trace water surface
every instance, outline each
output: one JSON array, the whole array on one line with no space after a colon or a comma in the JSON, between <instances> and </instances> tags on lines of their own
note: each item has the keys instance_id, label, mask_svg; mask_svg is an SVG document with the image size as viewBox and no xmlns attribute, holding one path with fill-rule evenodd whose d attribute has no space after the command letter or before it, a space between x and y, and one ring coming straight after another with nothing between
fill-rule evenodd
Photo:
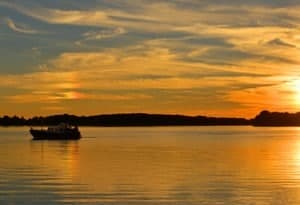
<instances>
[{"instance_id":1,"label":"water surface","mask_svg":"<svg viewBox=\"0 0 300 205\"><path fill-rule=\"evenodd\" d=\"M300 128L259 128L243 126L241 127L150 127L128 128L81 128L83 138L79 141L32 141L27 127L15 128L0 128L0 204L34 204L140 204L202 204L206 205L217 204L263 205L276 204L300 204Z\"/></svg>"}]
</instances>

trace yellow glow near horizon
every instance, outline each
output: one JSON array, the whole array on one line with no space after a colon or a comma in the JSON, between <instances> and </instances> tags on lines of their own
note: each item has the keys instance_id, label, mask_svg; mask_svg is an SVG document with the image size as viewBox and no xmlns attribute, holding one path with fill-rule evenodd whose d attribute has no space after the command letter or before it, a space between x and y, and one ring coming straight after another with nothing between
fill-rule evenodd
<instances>
[{"instance_id":1,"label":"yellow glow near horizon","mask_svg":"<svg viewBox=\"0 0 300 205\"><path fill-rule=\"evenodd\" d=\"M292 83L292 89L294 93L295 104L298 106L300 106L300 79L296 80L295 79Z\"/></svg>"}]
</instances>

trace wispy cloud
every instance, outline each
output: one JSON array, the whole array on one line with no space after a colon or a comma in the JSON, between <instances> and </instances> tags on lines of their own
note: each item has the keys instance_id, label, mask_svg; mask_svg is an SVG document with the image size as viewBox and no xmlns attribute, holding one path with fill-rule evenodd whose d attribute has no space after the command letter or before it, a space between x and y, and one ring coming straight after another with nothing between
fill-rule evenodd
<instances>
[{"instance_id":1,"label":"wispy cloud","mask_svg":"<svg viewBox=\"0 0 300 205\"><path fill-rule=\"evenodd\" d=\"M75 10L53 9L42 7L37 6L33 4L30 8L21 4L17 4L6 2L0 2L0 6L6 7L12 9L14 9L23 14L35 19L52 24L63 24L76 25L89 26L100 27L105 26L114 27L122 27L126 25L126 27L132 27L137 28L146 25L155 23L154 18L145 16L142 13L138 14L132 14L126 11L111 9L105 9Z\"/></svg>"},{"instance_id":2,"label":"wispy cloud","mask_svg":"<svg viewBox=\"0 0 300 205\"><path fill-rule=\"evenodd\" d=\"M10 29L14 31L19 33L30 34L36 34L41 33L40 31L30 28L29 26L25 25L18 24L18 25L10 18L4 18L4 21Z\"/></svg>"},{"instance_id":3,"label":"wispy cloud","mask_svg":"<svg viewBox=\"0 0 300 205\"><path fill-rule=\"evenodd\" d=\"M111 29L105 29L98 31L89 31L83 34L84 39L87 40L99 40L103 39L110 38L120 35L125 34L126 32L126 30L122 28L118 27L119 28Z\"/></svg>"},{"instance_id":4,"label":"wispy cloud","mask_svg":"<svg viewBox=\"0 0 300 205\"><path fill-rule=\"evenodd\" d=\"M79 39L81 40L75 42L76 45L82 45L83 42L88 41L98 41L107 39L114 38L127 33L128 32L124 29L120 27L116 27L118 28L101 29L88 31L82 34L82 39Z\"/></svg>"},{"instance_id":5,"label":"wispy cloud","mask_svg":"<svg viewBox=\"0 0 300 205\"><path fill-rule=\"evenodd\" d=\"M274 38L276 39L271 40L268 42L266 42L270 45L274 46L278 46L289 47L294 48L297 46L284 41L279 38Z\"/></svg>"}]
</instances>

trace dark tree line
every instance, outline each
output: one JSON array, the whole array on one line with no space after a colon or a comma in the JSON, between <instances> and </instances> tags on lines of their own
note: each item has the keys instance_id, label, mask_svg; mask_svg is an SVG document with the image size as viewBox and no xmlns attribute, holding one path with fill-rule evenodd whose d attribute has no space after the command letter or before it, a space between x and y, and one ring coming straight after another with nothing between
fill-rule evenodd
<instances>
[{"instance_id":1,"label":"dark tree line","mask_svg":"<svg viewBox=\"0 0 300 205\"><path fill-rule=\"evenodd\" d=\"M252 124L255 126L300 126L300 113L295 113L279 112L275 112L263 111L252 120Z\"/></svg>"},{"instance_id":2,"label":"dark tree line","mask_svg":"<svg viewBox=\"0 0 300 205\"><path fill-rule=\"evenodd\" d=\"M200 116L192 117L191 116L177 115L150 114L149 114L138 113L136 114L118 114L106 115L84 116L78 116L65 114L63 115L56 115L44 117L35 117L27 119L14 116L15 117L11 117L5 116L0 119L0 125L5 126L23 125L30 126L37 126L56 125L62 122L68 123L72 125L85 126L157 126L188 125L249 125L250 121L246 119L240 118L221 118Z\"/></svg>"},{"instance_id":3,"label":"dark tree line","mask_svg":"<svg viewBox=\"0 0 300 205\"><path fill-rule=\"evenodd\" d=\"M145 114L141 113L125 114L98 115L92 116L78 116L65 114L61 115L55 115L43 117L35 117L27 119L15 116L11 117L8 116L0 117L0 126L39 126L56 125L62 122L80 126L162 126L183 125L191 126L220 125L242 125L265 126L300 126L300 113L287 113L263 111L253 119L235 118L196 116L173 115L155 114Z\"/></svg>"}]
</instances>

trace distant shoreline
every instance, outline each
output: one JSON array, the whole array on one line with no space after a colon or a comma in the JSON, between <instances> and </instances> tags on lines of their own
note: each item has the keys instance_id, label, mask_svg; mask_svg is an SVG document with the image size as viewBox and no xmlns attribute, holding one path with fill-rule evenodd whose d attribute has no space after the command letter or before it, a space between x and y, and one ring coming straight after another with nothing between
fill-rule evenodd
<instances>
[{"instance_id":1,"label":"distant shoreline","mask_svg":"<svg viewBox=\"0 0 300 205\"><path fill-rule=\"evenodd\" d=\"M24 125L29 126L56 125L62 122L68 123L73 125L84 126L94 126L113 127L144 126L183 126L216 125L249 125L249 121L243 118L221 118L201 116L194 116L196 117L181 115L152 114L138 113L132 113L130 114L116 114L106 115L84 116L79 116L66 114L60 115L55 115L43 117L35 117L27 119L18 117L17 116L11 117L5 116L0 119L0 125L5 126L22 126Z\"/></svg>"},{"instance_id":2,"label":"distant shoreline","mask_svg":"<svg viewBox=\"0 0 300 205\"><path fill-rule=\"evenodd\" d=\"M300 126L300 113L275 112L263 111L252 119L228 117L218 117L196 116L175 115L161 114L129 113L131 114L111 114L87 116L79 116L66 114L41 117L35 117L26 119L22 117L13 116L13 117L6 116L0 117L0 126L8 127L9 126L45 126L56 125L62 122L68 123L72 125L96 127L146 127L169 126L246 126L269 127L293 127Z\"/></svg>"}]
</instances>

